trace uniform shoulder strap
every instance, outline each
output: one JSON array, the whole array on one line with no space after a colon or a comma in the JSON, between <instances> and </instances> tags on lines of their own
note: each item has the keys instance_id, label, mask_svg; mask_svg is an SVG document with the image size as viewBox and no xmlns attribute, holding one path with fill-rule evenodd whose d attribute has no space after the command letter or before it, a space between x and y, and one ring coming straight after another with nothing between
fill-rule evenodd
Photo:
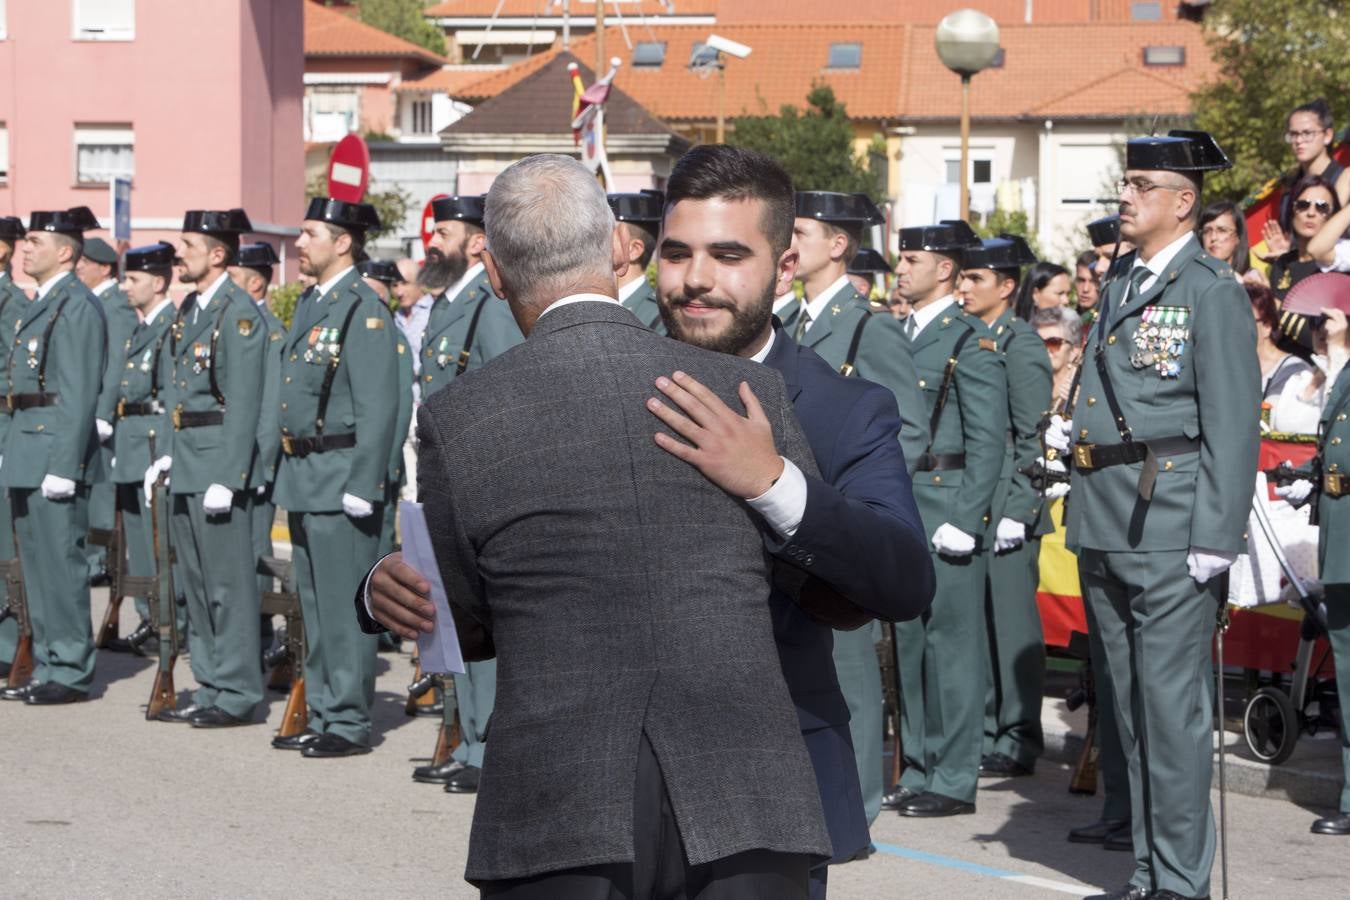
<instances>
[{"instance_id":1,"label":"uniform shoulder strap","mask_svg":"<svg viewBox=\"0 0 1350 900\"><path fill-rule=\"evenodd\" d=\"M928 446L925 451L925 456L931 453L932 447L950 391L962 349L974 332L968 326L965 331L957 338L946 364L933 410L930 417Z\"/></svg>"},{"instance_id":2,"label":"uniform shoulder strap","mask_svg":"<svg viewBox=\"0 0 1350 900\"><path fill-rule=\"evenodd\" d=\"M840 374L847 377L853 374L856 370L855 363L860 347L863 332L872 316L871 311L865 311L854 331L845 360L839 370Z\"/></svg>"},{"instance_id":3,"label":"uniform shoulder strap","mask_svg":"<svg viewBox=\"0 0 1350 900\"><path fill-rule=\"evenodd\" d=\"M45 374L47 367L49 355L48 351L51 336L57 321L62 311L70 298L68 291L59 302L44 329L42 339L42 355L38 375L38 390L39 394L45 394Z\"/></svg>"},{"instance_id":4,"label":"uniform shoulder strap","mask_svg":"<svg viewBox=\"0 0 1350 900\"><path fill-rule=\"evenodd\" d=\"M486 298L481 299L471 318L464 345L457 362L456 371L456 377L463 374L466 370L470 361L473 343L481 316L490 299Z\"/></svg>"},{"instance_id":5,"label":"uniform shoulder strap","mask_svg":"<svg viewBox=\"0 0 1350 900\"><path fill-rule=\"evenodd\" d=\"M345 317L337 338L338 347L337 352L330 354L329 364L325 372L318 402L315 425L317 434L322 434L325 426L326 413L336 372L340 364L346 338L352 321L362 301L359 295L357 299L353 302Z\"/></svg>"}]
</instances>

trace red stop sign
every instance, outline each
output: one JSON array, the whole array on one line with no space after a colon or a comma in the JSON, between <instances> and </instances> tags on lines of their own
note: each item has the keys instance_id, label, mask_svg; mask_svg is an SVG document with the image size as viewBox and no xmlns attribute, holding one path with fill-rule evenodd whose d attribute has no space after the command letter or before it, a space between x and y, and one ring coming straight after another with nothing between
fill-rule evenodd
<instances>
[{"instance_id":1,"label":"red stop sign","mask_svg":"<svg viewBox=\"0 0 1350 900\"><path fill-rule=\"evenodd\" d=\"M365 142L359 135L349 134L337 143L331 156L328 172L328 191L331 198L351 203L362 202L369 182L369 152Z\"/></svg>"},{"instance_id":2,"label":"red stop sign","mask_svg":"<svg viewBox=\"0 0 1350 900\"><path fill-rule=\"evenodd\" d=\"M421 238L424 248L428 246L434 232L435 220L433 209L433 203L437 200L449 197L449 194L441 193L434 196L428 201L423 210L421 220Z\"/></svg>"}]
</instances>

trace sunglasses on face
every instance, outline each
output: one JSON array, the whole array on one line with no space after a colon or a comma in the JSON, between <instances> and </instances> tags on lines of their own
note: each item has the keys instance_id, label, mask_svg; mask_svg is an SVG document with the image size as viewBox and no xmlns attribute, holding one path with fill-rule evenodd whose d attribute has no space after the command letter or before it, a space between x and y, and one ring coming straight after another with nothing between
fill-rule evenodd
<instances>
[{"instance_id":1,"label":"sunglasses on face","mask_svg":"<svg viewBox=\"0 0 1350 900\"><path fill-rule=\"evenodd\" d=\"M1043 337L1043 341L1047 349L1052 352L1056 352L1061 349L1067 342L1066 338L1054 336Z\"/></svg>"},{"instance_id":2,"label":"sunglasses on face","mask_svg":"<svg viewBox=\"0 0 1350 900\"><path fill-rule=\"evenodd\" d=\"M1296 212L1306 212L1310 209L1314 209L1319 213L1323 215L1329 215L1331 212L1331 204L1326 201L1312 201L1300 199L1294 202L1294 208Z\"/></svg>"}]
</instances>

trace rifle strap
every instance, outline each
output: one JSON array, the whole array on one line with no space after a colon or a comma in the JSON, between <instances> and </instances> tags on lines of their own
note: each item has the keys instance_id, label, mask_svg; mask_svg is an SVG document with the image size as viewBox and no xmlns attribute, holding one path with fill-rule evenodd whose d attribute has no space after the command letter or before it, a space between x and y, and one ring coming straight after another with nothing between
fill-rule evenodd
<instances>
[{"instance_id":1,"label":"rifle strap","mask_svg":"<svg viewBox=\"0 0 1350 900\"><path fill-rule=\"evenodd\" d=\"M973 332L969 327L964 333L959 336L948 359L933 410L930 416L928 443L923 454L924 458L930 455L955 376L961 351Z\"/></svg>"},{"instance_id":2,"label":"rifle strap","mask_svg":"<svg viewBox=\"0 0 1350 900\"><path fill-rule=\"evenodd\" d=\"M226 404L225 398L218 385L216 372L217 368L217 346L226 311L226 304L223 300L217 315L210 340L210 358L208 368L208 373L210 389L215 402L223 408Z\"/></svg>"},{"instance_id":3,"label":"rifle strap","mask_svg":"<svg viewBox=\"0 0 1350 900\"><path fill-rule=\"evenodd\" d=\"M350 325L360 304L360 299L356 298L353 302L345 317L337 338L338 349L336 353L331 354L328 367L325 372L319 398L315 426L317 435L323 435L326 414L336 373L341 361L341 357Z\"/></svg>"},{"instance_id":4,"label":"rifle strap","mask_svg":"<svg viewBox=\"0 0 1350 900\"><path fill-rule=\"evenodd\" d=\"M492 301L490 297L484 297L479 303L472 316L466 335L465 343L458 359L455 373L457 377L465 372L471 359L472 346L478 326L480 318L487 303Z\"/></svg>"},{"instance_id":5,"label":"rifle strap","mask_svg":"<svg viewBox=\"0 0 1350 900\"><path fill-rule=\"evenodd\" d=\"M51 318L45 326L42 339L43 350L38 375L38 394L45 394L45 374L47 367L49 354L48 350L51 336L57 321L64 307L70 298L67 293L58 304Z\"/></svg>"},{"instance_id":6,"label":"rifle strap","mask_svg":"<svg viewBox=\"0 0 1350 900\"><path fill-rule=\"evenodd\" d=\"M839 370L840 374L846 377L852 375L856 370L855 363L860 347L862 337L864 330L871 318L872 313L868 310L859 321L852 336L846 358Z\"/></svg>"}]
</instances>

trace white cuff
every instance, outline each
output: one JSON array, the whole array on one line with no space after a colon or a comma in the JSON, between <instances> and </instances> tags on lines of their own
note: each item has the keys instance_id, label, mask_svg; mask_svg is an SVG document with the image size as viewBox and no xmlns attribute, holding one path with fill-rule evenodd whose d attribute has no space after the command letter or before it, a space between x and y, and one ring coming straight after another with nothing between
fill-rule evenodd
<instances>
[{"instance_id":1,"label":"white cuff","mask_svg":"<svg viewBox=\"0 0 1350 900\"><path fill-rule=\"evenodd\" d=\"M381 557L371 569L366 578L363 585L363 602L365 610L368 616L374 621L371 603L370 585L375 572L381 564L393 554L391 553Z\"/></svg>"},{"instance_id":2,"label":"white cuff","mask_svg":"<svg viewBox=\"0 0 1350 900\"><path fill-rule=\"evenodd\" d=\"M1341 239L1335 244L1333 261L1328 265L1319 267L1322 272L1350 272L1350 239Z\"/></svg>"},{"instance_id":3,"label":"white cuff","mask_svg":"<svg viewBox=\"0 0 1350 900\"><path fill-rule=\"evenodd\" d=\"M781 540L787 540L794 536L804 516L807 500L807 484L804 476L798 466L783 457L784 470L774 484L764 493L747 501L753 510L760 514Z\"/></svg>"}]
</instances>

